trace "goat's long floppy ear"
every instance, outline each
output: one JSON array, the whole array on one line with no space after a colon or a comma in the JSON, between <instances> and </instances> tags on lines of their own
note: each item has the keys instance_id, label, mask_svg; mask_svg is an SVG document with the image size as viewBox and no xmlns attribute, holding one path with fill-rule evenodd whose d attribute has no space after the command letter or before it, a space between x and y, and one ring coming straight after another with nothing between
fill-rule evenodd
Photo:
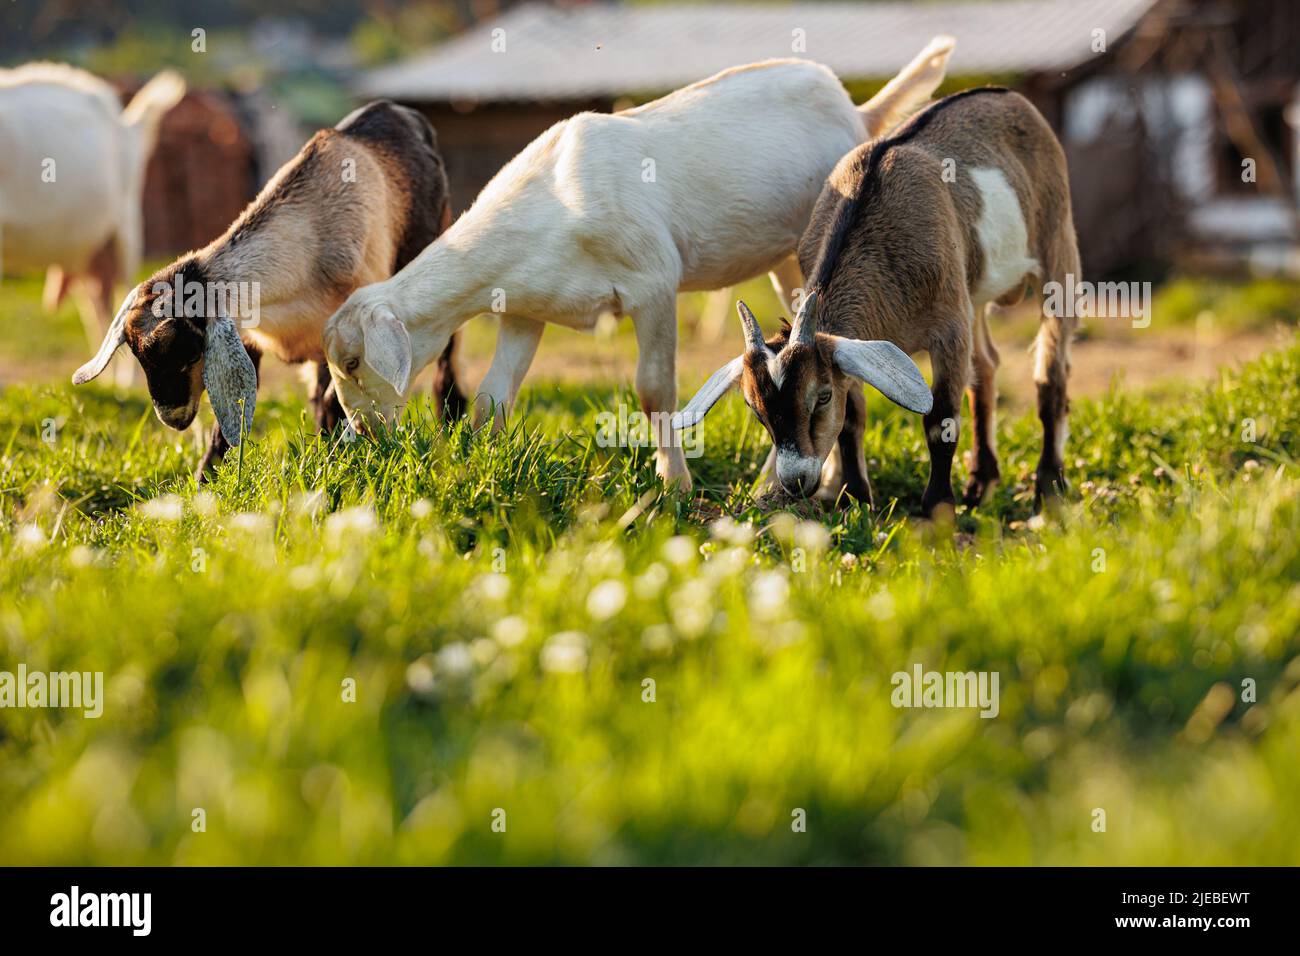
<instances>
[{"instance_id":1,"label":"goat's long floppy ear","mask_svg":"<svg viewBox=\"0 0 1300 956\"><path fill-rule=\"evenodd\" d=\"M743 369L744 356L740 356L723 366L714 373L681 411L672 416L672 427L677 431L693 426L703 419L707 413L740 379Z\"/></svg>"},{"instance_id":2,"label":"goat's long floppy ear","mask_svg":"<svg viewBox=\"0 0 1300 956\"><path fill-rule=\"evenodd\" d=\"M115 353L126 342L125 331L126 318L135 301L139 287L131 290L123 301L111 323L97 354L75 372L72 381L74 385L81 385L92 380L101 374Z\"/></svg>"},{"instance_id":3,"label":"goat's long floppy ear","mask_svg":"<svg viewBox=\"0 0 1300 956\"><path fill-rule=\"evenodd\" d=\"M363 324L363 337L366 363L402 396L406 396L412 365L412 349L410 337L405 325L387 310L381 308L374 311Z\"/></svg>"},{"instance_id":4,"label":"goat's long floppy ear","mask_svg":"<svg viewBox=\"0 0 1300 956\"><path fill-rule=\"evenodd\" d=\"M233 320L227 316L220 316L210 320L207 324L203 379L222 434L231 446L238 446L251 423L256 402L257 372L242 342Z\"/></svg>"},{"instance_id":5,"label":"goat's long floppy ear","mask_svg":"<svg viewBox=\"0 0 1300 956\"><path fill-rule=\"evenodd\" d=\"M928 414L933 406L933 396L918 367L906 353L890 342L858 340L833 336L834 347L834 362L842 371L874 387L896 404L918 413Z\"/></svg>"}]
</instances>

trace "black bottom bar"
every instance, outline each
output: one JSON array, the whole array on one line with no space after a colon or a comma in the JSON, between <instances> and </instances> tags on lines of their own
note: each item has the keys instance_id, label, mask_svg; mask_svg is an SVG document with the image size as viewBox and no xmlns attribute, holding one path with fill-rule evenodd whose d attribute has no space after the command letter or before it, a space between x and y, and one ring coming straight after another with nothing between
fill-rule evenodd
<instances>
[{"instance_id":1,"label":"black bottom bar","mask_svg":"<svg viewBox=\"0 0 1300 956\"><path fill-rule=\"evenodd\" d=\"M844 929L865 940L882 931L915 933L918 942L970 941L992 931L1004 940L1048 931L1054 939L1133 938L1181 943L1196 938L1230 944L1248 934L1294 931L1298 871L1283 869L898 869L559 869L49 869L0 871L0 907L6 940L79 934L83 941L143 939L224 943L275 941L338 943L347 939L378 941L394 929L443 926L446 942L468 930L496 940L515 929L534 939L625 926L627 932L659 938L679 928L695 937L724 933L734 938Z\"/></svg>"}]
</instances>

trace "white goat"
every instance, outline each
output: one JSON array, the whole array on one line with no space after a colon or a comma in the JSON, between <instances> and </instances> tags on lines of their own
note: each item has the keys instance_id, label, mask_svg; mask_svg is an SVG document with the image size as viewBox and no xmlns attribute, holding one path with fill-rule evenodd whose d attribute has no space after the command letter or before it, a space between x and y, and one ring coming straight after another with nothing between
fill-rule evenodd
<instances>
[{"instance_id":1,"label":"white goat","mask_svg":"<svg viewBox=\"0 0 1300 956\"><path fill-rule=\"evenodd\" d=\"M83 70L61 64L36 63L0 72L0 220L0 273L47 269L44 305L52 311L74 281L81 285L81 314L92 346L104 335L113 314L114 286L127 283L139 267L143 244L142 197L146 167L163 115L184 97L185 83L177 73L167 70L150 79L124 110L112 86ZM123 376L129 376L132 366L126 362L117 367Z\"/></svg>"},{"instance_id":2,"label":"white goat","mask_svg":"<svg viewBox=\"0 0 1300 956\"><path fill-rule=\"evenodd\" d=\"M441 353L454 331L475 314L493 310L502 316L496 354L475 403L476 423L492 412L495 425L504 421L538 346L546 322L590 330L604 312L633 318L639 351L636 385L643 410L656 422L657 471L664 480L690 488L690 477L670 425L676 402L677 291L726 287L768 270L783 297L803 282L793 253L827 176L844 153L889 129L928 99L943 77L953 41L938 37L875 97L858 109L830 69L805 60L776 60L728 70L640 107L610 115L583 113L557 124L524 149L493 178L467 213L393 278L357 290L325 326L325 349L340 401L356 427L398 418L414 375Z\"/></svg>"}]
</instances>

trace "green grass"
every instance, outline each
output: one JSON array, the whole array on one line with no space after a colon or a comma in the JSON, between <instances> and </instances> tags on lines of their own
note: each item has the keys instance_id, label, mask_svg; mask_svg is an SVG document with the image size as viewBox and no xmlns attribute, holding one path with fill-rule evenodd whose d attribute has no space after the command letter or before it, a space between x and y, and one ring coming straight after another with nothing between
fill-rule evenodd
<instances>
[{"instance_id":1,"label":"green grass","mask_svg":"<svg viewBox=\"0 0 1300 956\"><path fill-rule=\"evenodd\" d=\"M1161 286L1156 295L1152 310L1154 320L1163 327L1196 325L1199 321L1233 329L1268 329L1279 323L1292 327L1300 322L1300 281L1280 278L1260 278L1245 282L1187 277L1179 277Z\"/></svg>"},{"instance_id":2,"label":"green grass","mask_svg":"<svg viewBox=\"0 0 1300 956\"><path fill-rule=\"evenodd\" d=\"M632 399L627 392L538 385L525 392L526 413L507 436L441 429L418 402L400 432L348 444L313 436L298 404L259 404L257 435L202 493L191 485L196 439L164 430L140 396L66 387L9 388L0 401L0 670L103 670L107 702L99 720L66 710L0 709L0 863L625 863L1300 864L1300 509L1300 346L1291 346L1211 385L1162 400L1122 393L1075 403L1068 469L1076 490L1056 520L1032 522L1029 481L1040 437L1032 416L1005 422L1000 435L1005 483L987 508L958 515L958 536L915 519L927 467L919 420L875 400L866 440L881 508L802 519L753 511L749 489L766 441L735 397L708 418L694 501L661 494L646 453L595 447L595 412ZM919 663L932 670L997 671L1001 713L892 708L890 675ZM1257 682L1257 703L1240 700L1245 678ZM191 829L196 807L206 811L206 831Z\"/></svg>"}]
</instances>

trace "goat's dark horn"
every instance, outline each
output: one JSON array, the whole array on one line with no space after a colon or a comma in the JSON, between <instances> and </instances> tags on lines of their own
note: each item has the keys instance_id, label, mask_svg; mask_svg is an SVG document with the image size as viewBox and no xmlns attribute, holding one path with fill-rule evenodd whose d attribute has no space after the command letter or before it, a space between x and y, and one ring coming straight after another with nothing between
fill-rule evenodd
<instances>
[{"instance_id":1,"label":"goat's dark horn","mask_svg":"<svg viewBox=\"0 0 1300 956\"><path fill-rule=\"evenodd\" d=\"M793 324L790 339L791 344L798 343L812 346L817 329L816 302L816 292L808 292L805 297Z\"/></svg>"},{"instance_id":2,"label":"goat's dark horn","mask_svg":"<svg viewBox=\"0 0 1300 956\"><path fill-rule=\"evenodd\" d=\"M737 301L737 311L741 321L747 350L762 350L766 348L764 339L756 317L743 301Z\"/></svg>"}]
</instances>

